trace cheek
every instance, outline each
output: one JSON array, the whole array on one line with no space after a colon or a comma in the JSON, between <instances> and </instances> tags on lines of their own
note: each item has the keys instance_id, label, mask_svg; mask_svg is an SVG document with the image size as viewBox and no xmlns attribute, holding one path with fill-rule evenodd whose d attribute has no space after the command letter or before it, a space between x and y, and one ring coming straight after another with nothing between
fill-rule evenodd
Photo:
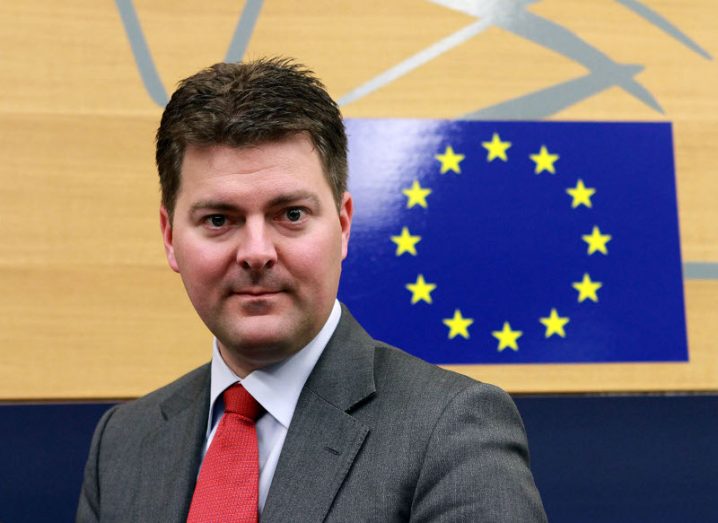
<instances>
[{"instance_id":1,"label":"cheek","mask_svg":"<svg viewBox=\"0 0 718 523\"><path fill-rule=\"evenodd\" d=\"M312 287L314 293L335 286L335 281L339 275L341 263L341 243L339 234L325 234L313 239L305 238L291 249L285 252L284 263L295 278L305 285Z\"/></svg>"},{"instance_id":2,"label":"cheek","mask_svg":"<svg viewBox=\"0 0 718 523\"><path fill-rule=\"evenodd\" d=\"M288 252L284 259L284 265L294 277L302 282L314 284L318 281L321 281L321 276L325 262L320 251L314 246L306 247L299 246Z\"/></svg>"},{"instance_id":3,"label":"cheek","mask_svg":"<svg viewBox=\"0 0 718 523\"><path fill-rule=\"evenodd\" d=\"M181 275L187 284L191 283L192 287L212 284L223 277L227 269L228 261L233 259L232 254L228 248L219 244L192 242L181 242L175 252Z\"/></svg>"}]
</instances>

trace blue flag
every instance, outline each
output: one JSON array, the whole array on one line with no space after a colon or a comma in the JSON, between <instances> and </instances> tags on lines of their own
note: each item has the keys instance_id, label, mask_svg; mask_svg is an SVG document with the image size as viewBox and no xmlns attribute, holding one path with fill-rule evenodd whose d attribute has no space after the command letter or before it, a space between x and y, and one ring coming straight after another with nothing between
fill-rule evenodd
<instances>
[{"instance_id":1,"label":"blue flag","mask_svg":"<svg viewBox=\"0 0 718 523\"><path fill-rule=\"evenodd\" d=\"M472 122L427 120L349 120L350 186L356 208L348 257L343 269L340 298L372 335L437 364L679 361L688 359L671 127L668 123Z\"/></svg>"}]
</instances>

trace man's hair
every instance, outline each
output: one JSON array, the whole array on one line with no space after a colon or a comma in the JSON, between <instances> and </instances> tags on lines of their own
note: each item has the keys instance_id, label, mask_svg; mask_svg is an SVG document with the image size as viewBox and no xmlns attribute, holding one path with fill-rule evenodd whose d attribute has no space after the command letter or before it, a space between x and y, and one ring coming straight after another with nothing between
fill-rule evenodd
<instances>
[{"instance_id":1,"label":"man's hair","mask_svg":"<svg viewBox=\"0 0 718 523\"><path fill-rule=\"evenodd\" d=\"M164 110L156 136L156 158L162 194L162 203L172 218L181 182L181 169L187 145L198 146L226 145L236 147L261 144L282 139L298 133L306 133L310 138L321 160L324 172L338 208L347 186L347 139L341 114L337 105L328 94L325 87L312 71L288 58L267 58L245 63L218 63L181 81Z\"/></svg>"}]
</instances>

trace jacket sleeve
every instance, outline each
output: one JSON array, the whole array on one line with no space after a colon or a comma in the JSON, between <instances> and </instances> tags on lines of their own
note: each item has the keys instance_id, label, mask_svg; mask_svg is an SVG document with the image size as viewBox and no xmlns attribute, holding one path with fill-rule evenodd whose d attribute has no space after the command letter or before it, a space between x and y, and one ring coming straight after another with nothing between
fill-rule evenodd
<instances>
[{"instance_id":1,"label":"jacket sleeve","mask_svg":"<svg viewBox=\"0 0 718 523\"><path fill-rule=\"evenodd\" d=\"M100 518L99 460L102 438L106 427L110 419L115 412L118 406L115 406L108 410L102 417L98 423L93 436L87 461L85 467L84 478L80 493L80 497L76 517L76 523L88 523L99 522Z\"/></svg>"},{"instance_id":2,"label":"jacket sleeve","mask_svg":"<svg viewBox=\"0 0 718 523\"><path fill-rule=\"evenodd\" d=\"M437 421L427 446L411 509L411 522L497 522L545 523L547 519L529 467L528 445L523 424L514 403L506 393L497 387L481 383L474 383L463 389L448 403Z\"/></svg>"}]
</instances>

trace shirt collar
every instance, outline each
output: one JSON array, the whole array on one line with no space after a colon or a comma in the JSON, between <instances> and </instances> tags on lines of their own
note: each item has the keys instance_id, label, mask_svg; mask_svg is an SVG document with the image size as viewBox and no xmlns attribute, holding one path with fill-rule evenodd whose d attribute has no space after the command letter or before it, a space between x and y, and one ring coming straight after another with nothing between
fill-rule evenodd
<instances>
[{"instance_id":1,"label":"shirt collar","mask_svg":"<svg viewBox=\"0 0 718 523\"><path fill-rule=\"evenodd\" d=\"M209 422L211 429L215 404L225 389L235 383L240 382L262 407L282 425L288 429L301 391L306 381L336 328L341 316L341 307L336 299L329 317L320 331L306 346L286 360L252 372L243 379L239 378L226 364L220 354L216 338L214 339L211 366L211 376Z\"/></svg>"}]
</instances>

